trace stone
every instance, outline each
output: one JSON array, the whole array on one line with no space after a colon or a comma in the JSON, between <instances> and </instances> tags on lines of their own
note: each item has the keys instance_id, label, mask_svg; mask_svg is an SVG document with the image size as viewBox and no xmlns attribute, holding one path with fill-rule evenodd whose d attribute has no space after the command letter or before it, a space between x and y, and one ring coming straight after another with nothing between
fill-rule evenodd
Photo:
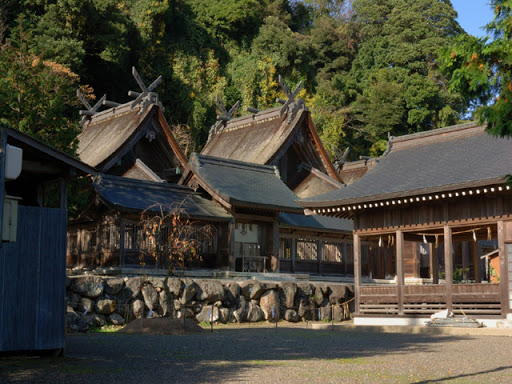
<instances>
[{"instance_id":1,"label":"stone","mask_svg":"<svg viewBox=\"0 0 512 384\"><path fill-rule=\"evenodd\" d=\"M118 313L114 313L108 316L108 322L114 325L124 325L125 321L123 317L119 314Z\"/></svg>"},{"instance_id":2,"label":"stone","mask_svg":"<svg viewBox=\"0 0 512 384\"><path fill-rule=\"evenodd\" d=\"M180 299L180 302L184 305L185 305L191 301L195 296L197 291L197 287L196 283L190 281L186 284L184 286L182 295Z\"/></svg>"},{"instance_id":3,"label":"stone","mask_svg":"<svg viewBox=\"0 0 512 384\"><path fill-rule=\"evenodd\" d=\"M142 318L144 315L144 303L142 300L138 299L132 303L132 312L136 319L137 318Z\"/></svg>"},{"instance_id":4,"label":"stone","mask_svg":"<svg viewBox=\"0 0 512 384\"><path fill-rule=\"evenodd\" d=\"M79 317L79 315L69 306L67 307L66 316L67 326L69 327L72 325L76 325L78 321Z\"/></svg>"},{"instance_id":5,"label":"stone","mask_svg":"<svg viewBox=\"0 0 512 384\"><path fill-rule=\"evenodd\" d=\"M285 312L284 319L289 322L299 322L300 320L300 318L296 311L292 309L287 309Z\"/></svg>"},{"instance_id":6,"label":"stone","mask_svg":"<svg viewBox=\"0 0 512 384\"><path fill-rule=\"evenodd\" d=\"M327 321L331 321L332 317L332 312L330 304L319 308L320 312L320 318L319 320Z\"/></svg>"},{"instance_id":7,"label":"stone","mask_svg":"<svg viewBox=\"0 0 512 384\"><path fill-rule=\"evenodd\" d=\"M237 297L239 297L240 293L241 292L240 287L237 283L232 282L228 283L224 286L225 294L225 298L223 303L225 307L230 308L232 308L236 306L237 301Z\"/></svg>"},{"instance_id":8,"label":"stone","mask_svg":"<svg viewBox=\"0 0 512 384\"><path fill-rule=\"evenodd\" d=\"M230 318L230 311L228 308L222 307L220 308L219 309L219 321L224 324L228 323L228 322Z\"/></svg>"},{"instance_id":9,"label":"stone","mask_svg":"<svg viewBox=\"0 0 512 384\"><path fill-rule=\"evenodd\" d=\"M208 303L213 303L217 301L223 301L225 298L225 293L224 288L221 282L217 280L201 280L196 282L197 286L197 290L195 296L198 301L205 301Z\"/></svg>"},{"instance_id":10,"label":"stone","mask_svg":"<svg viewBox=\"0 0 512 384\"><path fill-rule=\"evenodd\" d=\"M313 296L315 292L315 288L313 284L309 283L300 283L296 285L298 286L297 287L299 294L300 295L304 297L308 297L308 298Z\"/></svg>"},{"instance_id":11,"label":"stone","mask_svg":"<svg viewBox=\"0 0 512 384\"><path fill-rule=\"evenodd\" d=\"M94 299L98 297L103 294L103 278L96 276L82 276L73 279L70 289L72 291L83 296Z\"/></svg>"},{"instance_id":12,"label":"stone","mask_svg":"<svg viewBox=\"0 0 512 384\"><path fill-rule=\"evenodd\" d=\"M295 297L297 290L297 284L293 282L285 282L281 284L281 290L285 299L285 305L287 309L295 308L294 307L294 303Z\"/></svg>"},{"instance_id":13,"label":"stone","mask_svg":"<svg viewBox=\"0 0 512 384\"><path fill-rule=\"evenodd\" d=\"M176 311L180 311L182 307L182 305L180 301L176 299L174 299L173 302L173 306Z\"/></svg>"},{"instance_id":14,"label":"stone","mask_svg":"<svg viewBox=\"0 0 512 384\"><path fill-rule=\"evenodd\" d=\"M132 300L138 297L141 291L140 291L143 281L141 277L137 277L133 278L125 278L125 285L116 296L116 298L120 304L127 304Z\"/></svg>"},{"instance_id":15,"label":"stone","mask_svg":"<svg viewBox=\"0 0 512 384\"><path fill-rule=\"evenodd\" d=\"M176 278L168 278L167 281L167 286L169 293L175 296L176 297L180 297L182 288L184 284L183 283L180 279Z\"/></svg>"},{"instance_id":16,"label":"stone","mask_svg":"<svg viewBox=\"0 0 512 384\"><path fill-rule=\"evenodd\" d=\"M250 300L259 299L262 294L264 293L265 289L265 285L257 281L245 281L241 283L240 284L241 292L244 297L248 300Z\"/></svg>"},{"instance_id":17,"label":"stone","mask_svg":"<svg viewBox=\"0 0 512 384\"><path fill-rule=\"evenodd\" d=\"M314 316L314 312L315 308L314 303L309 302L309 300L303 299L301 299L297 313L299 317L300 317L304 320L313 320Z\"/></svg>"},{"instance_id":18,"label":"stone","mask_svg":"<svg viewBox=\"0 0 512 384\"><path fill-rule=\"evenodd\" d=\"M350 291L348 290L346 285L342 284L339 284L335 285L331 285L330 287L331 289L331 293L329 297L329 302L332 304L340 304L346 301L347 301L348 297Z\"/></svg>"},{"instance_id":19,"label":"stone","mask_svg":"<svg viewBox=\"0 0 512 384\"><path fill-rule=\"evenodd\" d=\"M220 317L218 308L214 306L203 306L202 309L195 317L198 322L208 323L215 322L219 321L219 317Z\"/></svg>"},{"instance_id":20,"label":"stone","mask_svg":"<svg viewBox=\"0 0 512 384\"><path fill-rule=\"evenodd\" d=\"M66 297L67 303L71 308L76 309L78 306L81 300L81 296L73 292L68 292Z\"/></svg>"},{"instance_id":21,"label":"stone","mask_svg":"<svg viewBox=\"0 0 512 384\"><path fill-rule=\"evenodd\" d=\"M87 322L88 327L94 327L98 328L103 326L106 325L106 321L105 316L93 313L92 314L88 314L84 316L83 317L83 321Z\"/></svg>"},{"instance_id":22,"label":"stone","mask_svg":"<svg viewBox=\"0 0 512 384\"><path fill-rule=\"evenodd\" d=\"M159 296L155 289L152 285L148 284L141 286L141 290L144 300L146 306L153 311L157 308L159 300Z\"/></svg>"},{"instance_id":23,"label":"stone","mask_svg":"<svg viewBox=\"0 0 512 384\"><path fill-rule=\"evenodd\" d=\"M177 314L177 318L179 319L183 319L183 316L185 316L185 318L195 318L195 314L193 310L192 309L183 307Z\"/></svg>"},{"instance_id":24,"label":"stone","mask_svg":"<svg viewBox=\"0 0 512 384\"><path fill-rule=\"evenodd\" d=\"M76 309L80 314L89 313L93 311L94 307L94 303L91 299L84 297L82 297Z\"/></svg>"},{"instance_id":25,"label":"stone","mask_svg":"<svg viewBox=\"0 0 512 384\"><path fill-rule=\"evenodd\" d=\"M162 316L166 316L170 314L171 310L171 305L169 302L169 298L167 293L165 290L161 290L158 295L159 295L159 306L161 310L161 314Z\"/></svg>"},{"instance_id":26,"label":"stone","mask_svg":"<svg viewBox=\"0 0 512 384\"><path fill-rule=\"evenodd\" d=\"M117 305L117 304L116 300L110 299L108 299L104 297L101 297L96 300L94 307L95 312L108 315L114 312Z\"/></svg>"},{"instance_id":27,"label":"stone","mask_svg":"<svg viewBox=\"0 0 512 384\"><path fill-rule=\"evenodd\" d=\"M104 289L105 294L111 295L115 295L119 293L124 286L124 279L122 278L107 278L109 279L105 279L104 284L105 282Z\"/></svg>"},{"instance_id":28,"label":"stone","mask_svg":"<svg viewBox=\"0 0 512 384\"><path fill-rule=\"evenodd\" d=\"M245 298L244 296L239 296L238 301L237 309L233 311L233 316L236 321L236 322L241 323L245 321L247 317L247 315L249 308L249 304Z\"/></svg>"},{"instance_id":29,"label":"stone","mask_svg":"<svg viewBox=\"0 0 512 384\"><path fill-rule=\"evenodd\" d=\"M150 283L155 289L165 289L166 285L166 279L162 277L148 277L146 281Z\"/></svg>"},{"instance_id":30,"label":"stone","mask_svg":"<svg viewBox=\"0 0 512 384\"><path fill-rule=\"evenodd\" d=\"M333 308L333 316L334 320L339 322L350 319L350 313L348 310L348 306L342 305L335 305Z\"/></svg>"},{"instance_id":31,"label":"stone","mask_svg":"<svg viewBox=\"0 0 512 384\"><path fill-rule=\"evenodd\" d=\"M276 321L279 315L279 296L277 292L273 290L269 290L264 293L260 298L260 306L264 314L264 318L269 321Z\"/></svg>"},{"instance_id":32,"label":"stone","mask_svg":"<svg viewBox=\"0 0 512 384\"><path fill-rule=\"evenodd\" d=\"M250 302L248 308L246 319L249 322L258 322L263 320L264 318L264 314L261 308L256 303L252 302Z\"/></svg>"},{"instance_id":33,"label":"stone","mask_svg":"<svg viewBox=\"0 0 512 384\"><path fill-rule=\"evenodd\" d=\"M324 302L324 295L322 289L319 287L315 287L315 290L313 295L311 299L314 301L317 306L321 306Z\"/></svg>"}]
</instances>

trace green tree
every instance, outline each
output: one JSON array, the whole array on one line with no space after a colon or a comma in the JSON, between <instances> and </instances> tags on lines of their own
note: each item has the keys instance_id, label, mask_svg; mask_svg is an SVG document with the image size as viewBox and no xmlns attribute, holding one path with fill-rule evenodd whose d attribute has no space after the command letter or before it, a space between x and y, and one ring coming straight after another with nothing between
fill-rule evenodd
<instances>
[{"instance_id":1,"label":"green tree","mask_svg":"<svg viewBox=\"0 0 512 384\"><path fill-rule=\"evenodd\" d=\"M496 135L505 136L512 136L512 55L512 0L491 0L491 5L495 13L494 20L486 26L487 31L492 35L492 39L486 38L477 38L467 34L458 36L455 40L453 45L442 50L442 67L450 76L450 91L465 95L465 101L470 109L474 109L477 118L481 123L488 122L488 132Z\"/></svg>"},{"instance_id":2,"label":"green tree","mask_svg":"<svg viewBox=\"0 0 512 384\"><path fill-rule=\"evenodd\" d=\"M76 90L80 84L80 80L78 76L67 68L53 61L45 60L31 53L27 43L31 36L23 31L23 20L20 18L18 25L0 51L0 97L2 101L0 105L0 122L30 135L58 149L71 154L75 154L76 144L76 137L79 132L79 128L76 116L76 110L78 103L76 97ZM91 92L90 88L82 87L82 91L87 94Z\"/></svg>"}]
</instances>

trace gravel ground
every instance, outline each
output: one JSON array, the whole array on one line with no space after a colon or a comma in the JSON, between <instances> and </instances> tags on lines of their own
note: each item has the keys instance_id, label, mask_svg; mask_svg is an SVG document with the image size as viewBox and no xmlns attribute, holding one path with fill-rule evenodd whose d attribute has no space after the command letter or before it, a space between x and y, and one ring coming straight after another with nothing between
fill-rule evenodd
<instances>
[{"instance_id":1,"label":"gravel ground","mask_svg":"<svg viewBox=\"0 0 512 384\"><path fill-rule=\"evenodd\" d=\"M231 326L200 334L167 336L147 335L127 335L115 333L98 333L68 336L66 358L46 359L23 357L0 357L0 383L145 383L377 383L512 383L512 337L417 334L316 330L295 327L285 328L281 325L277 329L266 326L252 327Z\"/></svg>"}]
</instances>

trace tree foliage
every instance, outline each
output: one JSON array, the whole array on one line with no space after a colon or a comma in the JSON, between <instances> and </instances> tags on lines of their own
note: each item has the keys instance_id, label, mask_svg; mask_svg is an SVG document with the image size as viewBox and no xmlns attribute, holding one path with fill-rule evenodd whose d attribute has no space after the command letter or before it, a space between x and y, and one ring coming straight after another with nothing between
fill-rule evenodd
<instances>
[{"instance_id":1,"label":"tree foliage","mask_svg":"<svg viewBox=\"0 0 512 384\"><path fill-rule=\"evenodd\" d=\"M351 146L353 158L361 154L380 154L388 134L396 135L430 129L454 123L475 98L463 96L465 91L478 85L456 87L454 81L448 93L447 72L441 73L438 66L438 49L449 47L451 39L463 32L455 20L456 13L448 0L94 0L8 0L0 9L0 38L7 48L2 49L1 65L6 74L23 50L27 63L17 75L25 78L27 97L19 99L24 103L37 99L41 111L46 103L52 105L54 115L39 112L40 119L27 117L21 126L45 125L48 131L66 130L71 136L76 135L77 110L73 110L71 89L88 83L98 95L107 94L110 100L126 103L128 89L138 89L129 69L135 65L144 79L153 79L162 74L164 81L157 89L169 123L186 128L198 151L206 141L209 129L216 119L215 95L219 95L227 106L240 100L243 107L267 108L275 106L275 98L284 96L277 82L278 74L282 75L290 87L302 80L305 86L300 95L311 109L316 126L327 148ZM4 105L0 118L15 123L15 83L2 78L2 93L9 102L9 110ZM21 46L16 36L21 15L25 37ZM43 73L51 73L50 83L40 87L38 81L43 81ZM58 90L59 100L48 97L49 88ZM495 30L505 30L503 15ZM458 52L455 60L462 60L463 54ZM481 93L479 101L490 97ZM35 57L40 63L31 67ZM25 111L35 109L26 104Z\"/></svg>"},{"instance_id":2,"label":"tree foliage","mask_svg":"<svg viewBox=\"0 0 512 384\"><path fill-rule=\"evenodd\" d=\"M486 26L487 32L492 36L485 38L478 38L465 34L457 36L453 45L445 48L442 57L442 66L445 72L450 75L450 91L464 95L467 104L471 105L481 123L488 122L488 132L496 135L505 136L512 136L512 39L512 0L492 0L490 3L495 15L494 20Z\"/></svg>"}]
</instances>

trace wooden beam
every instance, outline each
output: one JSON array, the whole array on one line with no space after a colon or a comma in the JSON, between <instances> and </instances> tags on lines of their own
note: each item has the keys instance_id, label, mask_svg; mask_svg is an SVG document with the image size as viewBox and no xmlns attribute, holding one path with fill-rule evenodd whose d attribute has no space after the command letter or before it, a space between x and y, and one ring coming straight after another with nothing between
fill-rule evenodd
<instances>
[{"instance_id":1,"label":"wooden beam","mask_svg":"<svg viewBox=\"0 0 512 384\"><path fill-rule=\"evenodd\" d=\"M396 275L398 310L398 314L403 316L404 312L404 239L402 230L396 230Z\"/></svg>"},{"instance_id":2,"label":"wooden beam","mask_svg":"<svg viewBox=\"0 0 512 384\"><path fill-rule=\"evenodd\" d=\"M59 198L60 208L62 209L66 209L67 211L67 191L66 182L64 178L60 178L62 179L59 179Z\"/></svg>"},{"instance_id":3,"label":"wooden beam","mask_svg":"<svg viewBox=\"0 0 512 384\"><path fill-rule=\"evenodd\" d=\"M509 305L508 268L507 264L508 264L507 244L505 244L505 237L504 224L503 220L499 220L497 224L498 230L498 242L499 256L500 274L499 272L500 282L501 312L502 316L506 317L509 311Z\"/></svg>"},{"instance_id":4,"label":"wooden beam","mask_svg":"<svg viewBox=\"0 0 512 384\"><path fill-rule=\"evenodd\" d=\"M446 302L447 310L452 311L452 301L453 291L452 293L453 285L453 263L452 240L452 231L450 225L444 225L444 249L445 271L445 290Z\"/></svg>"},{"instance_id":5,"label":"wooden beam","mask_svg":"<svg viewBox=\"0 0 512 384\"><path fill-rule=\"evenodd\" d=\"M323 241L319 240L317 242L317 259L318 257L317 264L317 269L319 274L323 273L322 272L322 267L323 249L322 242Z\"/></svg>"},{"instance_id":6,"label":"wooden beam","mask_svg":"<svg viewBox=\"0 0 512 384\"><path fill-rule=\"evenodd\" d=\"M292 240L292 247L291 251L292 255L292 272L295 273L296 271L296 267L297 249L297 244L296 242L297 240L295 236L293 236L291 240Z\"/></svg>"},{"instance_id":7,"label":"wooden beam","mask_svg":"<svg viewBox=\"0 0 512 384\"><path fill-rule=\"evenodd\" d=\"M124 266L125 264L125 237L126 225L126 221L122 216L120 219L120 256L119 265Z\"/></svg>"},{"instance_id":8,"label":"wooden beam","mask_svg":"<svg viewBox=\"0 0 512 384\"><path fill-rule=\"evenodd\" d=\"M473 242L473 247L472 252L473 256L473 260L475 275L475 282L477 283L481 283L480 263L480 258L478 254L478 242Z\"/></svg>"},{"instance_id":9,"label":"wooden beam","mask_svg":"<svg viewBox=\"0 0 512 384\"><path fill-rule=\"evenodd\" d=\"M230 269L235 272L235 259L234 255L235 243L235 234L236 226L234 218L229 224L228 227L228 257Z\"/></svg>"},{"instance_id":10,"label":"wooden beam","mask_svg":"<svg viewBox=\"0 0 512 384\"><path fill-rule=\"evenodd\" d=\"M355 307L355 314L359 316L360 310L360 305L361 283L361 241L359 235L355 232L353 237L354 257L354 285Z\"/></svg>"},{"instance_id":11,"label":"wooden beam","mask_svg":"<svg viewBox=\"0 0 512 384\"><path fill-rule=\"evenodd\" d=\"M279 250L279 217L276 213L276 217L272 224L273 226L273 253L271 257L272 257L273 265L273 272L278 272L280 271Z\"/></svg>"}]
</instances>

